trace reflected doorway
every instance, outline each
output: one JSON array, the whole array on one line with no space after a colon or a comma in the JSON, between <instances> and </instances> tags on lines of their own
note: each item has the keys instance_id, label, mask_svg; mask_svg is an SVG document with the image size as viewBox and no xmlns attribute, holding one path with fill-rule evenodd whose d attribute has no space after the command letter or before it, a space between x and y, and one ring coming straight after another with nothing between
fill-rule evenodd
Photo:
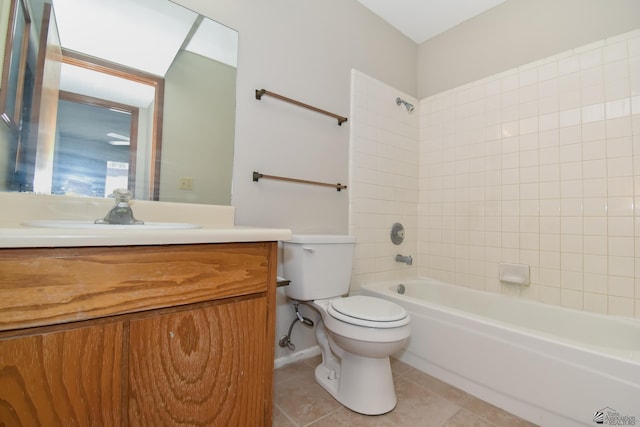
<instances>
[{"instance_id":1,"label":"reflected doorway","mask_svg":"<svg viewBox=\"0 0 640 427\"><path fill-rule=\"evenodd\" d=\"M54 156L52 193L100 197L105 197L111 194L114 188L127 188L135 195L137 143L138 108L101 99L61 91L58 107L57 130Z\"/></svg>"}]
</instances>

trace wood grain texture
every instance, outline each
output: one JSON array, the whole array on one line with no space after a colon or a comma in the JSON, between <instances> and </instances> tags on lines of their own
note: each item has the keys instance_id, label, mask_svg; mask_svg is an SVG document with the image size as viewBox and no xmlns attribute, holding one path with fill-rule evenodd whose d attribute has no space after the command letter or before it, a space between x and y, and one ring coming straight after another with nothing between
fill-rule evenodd
<instances>
[{"instance_id":1,"label":"wood grain texture","mask_svg":"<svg viewBox=\"0 0 640 427\"><path fill-rule=\"evenodd\" d=\"M271 426L277 251L277 242L255 243L89 248L0 249L0 427L17 426Z\"/></svg>"},{"instance_id":2,"label":"wood grain texture","mask_svg":"<svg viewBox=\"0 0 640 427\"><path fill-rule=\"evenodd\" d=\"M269 243L113 247L0 249L0 330L14 329L89 319L100 317L262 292L267 290Z\"/></svg>"},{"instance_id":3,"label":"wood grain texture","mask_svg":"<svg viewBox=\"0 0 640 427\"><path fill-rule=\"evenodd\" d=\"M130 331L129 378L129 425L137 426L265 426L265 409L264 393L266 387L271 387L271 371L273 364L273 355L264 350L268 347L264 331L267 318L267 305L265 296L237 302L131 321Z\"/></svg>"},{"instance_id":4,"label":"wood grain texture","mask_svg":"<svg viewBox=\"0 0 640 427\"><path fill-rule=\"evenodd\" d=\"M8 427L19 426L45 426L49 427L88 426L121 426L122 402L122 375L121 366L123 326L121 321L107 324L27 337L9 339L0 341L0 425Z\"/></svg>"}]
</instances>

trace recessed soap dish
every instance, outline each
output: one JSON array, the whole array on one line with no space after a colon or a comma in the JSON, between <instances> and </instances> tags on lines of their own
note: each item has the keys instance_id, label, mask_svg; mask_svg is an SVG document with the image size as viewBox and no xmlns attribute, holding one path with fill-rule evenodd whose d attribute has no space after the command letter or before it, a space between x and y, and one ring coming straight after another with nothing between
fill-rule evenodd
<instances>
[{"instance_id":1,"label":"recessed soap dish","mask_svg":"<svg viewBox=\"0 0 640 427\"><path fill-rule=\"evenodd\" d=\"M530 286L530 266L522 264L517 264L499 263L499 280L504 283L526 286Z\"/></svg>"}]
</instances>

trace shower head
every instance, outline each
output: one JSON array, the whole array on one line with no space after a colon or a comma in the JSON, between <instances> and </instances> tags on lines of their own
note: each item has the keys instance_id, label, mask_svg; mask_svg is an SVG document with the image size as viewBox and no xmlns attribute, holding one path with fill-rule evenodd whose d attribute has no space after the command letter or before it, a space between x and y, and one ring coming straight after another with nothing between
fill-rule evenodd
<instances>
[{"instance_id":1,"label":"shower head","mask_svg":"<svg viewBox=\"0 0 640 427\"><path fill-rule=\"evenodd\" d=\"M404 105L408 112L412 112L415 108L413 104L409 103L406 101L398 97L397 99L396 97L396 103L398 106L403 105Z\"/></svg>"}]
</instances>

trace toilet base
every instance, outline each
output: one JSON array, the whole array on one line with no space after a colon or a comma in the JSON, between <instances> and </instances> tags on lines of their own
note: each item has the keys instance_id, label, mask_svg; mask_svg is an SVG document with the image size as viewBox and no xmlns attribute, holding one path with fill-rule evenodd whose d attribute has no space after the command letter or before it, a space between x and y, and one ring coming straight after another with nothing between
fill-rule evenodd
<instances>
[{"instance_id":1,"label":"toilet base","mask_svg":"<svg viewBox=\"0 0 640 427\"><path fill-rule=\"evenodd\" d=\"M397 401L390 364L389 357L379 358L364 357L345 352L342 356L339 377L335 378L335 373L321 363L315 370L316 381L339 402L348 408L356 412L367 415L379 415L391 411L396 405Z\"/></svg>"}]
</instances>

